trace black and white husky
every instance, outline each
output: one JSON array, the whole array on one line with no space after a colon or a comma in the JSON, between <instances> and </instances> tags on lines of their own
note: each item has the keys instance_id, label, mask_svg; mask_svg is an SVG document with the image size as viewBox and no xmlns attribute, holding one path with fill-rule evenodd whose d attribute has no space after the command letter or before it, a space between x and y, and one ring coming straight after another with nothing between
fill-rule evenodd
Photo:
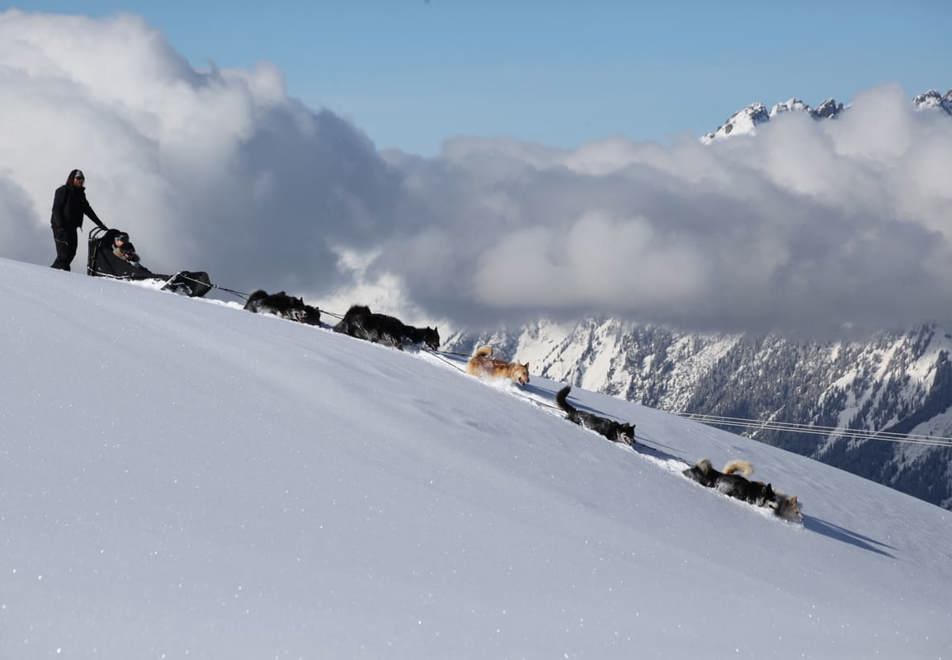
<instances>
[{"instance_id":1,"label":"black and white husky","mask_svg":"<svg viewBox=\"0 0 952 660\"><path fill-rule=\"evenodd\" d=\"M572 387L566 386L559 391L556 396L556 401L559 407L567 413L566 418L574 423L598 433L612 441L632 446L635 442L635 424L620 422L588 412L578 410L566 401Z\"/></svg>"}]
</instances>

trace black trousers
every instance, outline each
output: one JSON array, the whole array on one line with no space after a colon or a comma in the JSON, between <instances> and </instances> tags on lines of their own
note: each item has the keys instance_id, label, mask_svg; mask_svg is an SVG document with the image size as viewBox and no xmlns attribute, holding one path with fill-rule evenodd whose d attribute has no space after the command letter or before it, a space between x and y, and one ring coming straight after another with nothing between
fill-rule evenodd
<instances>
[{"instance_id":1,"label":"black trousers","mask_svg":"<svg viewBox=\"0 0 952 660\"><path fill-rule=\"evenodd\" d=\"M78 236L76 227L65 228L52 224L52 229L56 251L56 259L50 267L70 271L70 265L76 253L78 245Z\"/></svg>"}]
</instances>

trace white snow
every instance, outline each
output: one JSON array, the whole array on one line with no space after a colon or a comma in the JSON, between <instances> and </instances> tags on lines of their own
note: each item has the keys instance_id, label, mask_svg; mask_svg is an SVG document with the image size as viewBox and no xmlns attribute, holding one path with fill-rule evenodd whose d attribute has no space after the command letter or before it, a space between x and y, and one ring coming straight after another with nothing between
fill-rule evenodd
<instances>
[{"instance_id":1,"label":"white snow","mask_svg":"<svg viewBox=\"0 0 952 660\"><path fill-rule=\"evenodd\" d=\"M563 342L571 335L572 324L560 324L546 320L541 320L531 326L530 330L519 335L516 353L519 360L534 366L544 363L548 356Z\"/></svg>"},{"instance_id":2,"label":"white snow","mask_svg":"<svg viewBox=\"0 0 952 660\"><path fill-rule=\"evenodd\" d=\"M782 113L794 111L803 112L811 112L811 107L807 104L798 98L792 97L785 101L775 104L770 110L769 115L771 119Z\"/></svg>"},{"instance_id":3,"label":"white snow","mask_svg":"<svg viewBox=\"0 0 952 660\"><path fill-rule=\"evenodd\" d=\"M701 138L702 143L709 144L717 140L743 135L754 136L757 132L755 127L759 124L769 120L770 116L763 103L753 103L735 113L720 127L714 133L709 133Z\"/></svg>"},{"instance_id":4,"label":"white snow","mask_svg":"<svg viewBox=\"0 0 952 660\"><path fill-rule=\"evenodd\" d=\"M635 452L616 446L527 400L549 402L559 384L536 377L523 392L510 385L489 387L432 356L382 348L322 330L125 284L0 260L0 288L5 310L0 341L0 658L680 658L940 658L952 655L952 513L808 459L614 398L573 390L578 404L637 423L643 445ZM679 475L685 463L707 456L717 464L740 457L753 461L757 476L802 499L807 517L800 527L703 488Z\"/></svg>"},{"instance_id":5,"label":"white snow","mask_svg":"<svg viewBox=\"0 0 952 660\"><path fill-rule=\"evenodd\" d=\"M668 353L675 365L670 374L671 390L661 399L660 406L668 410L681 411L686 409L691 397L692 385L698 382L702 376L710 372L717 363L721 359L741 340L739 335L716 336L715 335L683 335L674 342Z\"/></svg>"}]
</instances>

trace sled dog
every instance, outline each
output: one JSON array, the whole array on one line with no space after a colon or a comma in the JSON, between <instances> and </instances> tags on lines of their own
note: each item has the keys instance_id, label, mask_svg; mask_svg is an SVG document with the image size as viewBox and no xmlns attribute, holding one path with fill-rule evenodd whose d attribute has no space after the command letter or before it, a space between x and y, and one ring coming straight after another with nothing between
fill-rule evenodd
<instances>
[{"instance_id":1,"label":"sled dog","mask_svg":"<svg viewBox=\"0 0 952 660\"><path fill-rule=\"evenodd\" d=\"M301 298L290 296L283 291L273 294L269 294L263 290L257 290L249 296L243 309L256 313L267 313L286 319L312 325L320 325L320 310L315 307L305 304Z\"/></svg>"},{"instance_id":2,"label":"sled dog","mask_svg":"<svg viewBox=\"0 0 952 660\"><path fill-rule=\"evenodd\" d=\"M402 349L408 344L424 344L432 350L439 350L440 338L437 328L419 328L405 324L395 317L371 312L368 306L361 305L353 305L348 310L344 317L332 330L358 338Z\"/></svg>"},{"instance_id":3,"label":"sled dog","mask_svg":"<svg viewBox=\"0 0 952 660\"><path fill-rule=\"evenodd\" d=\"M556 401L559 407L567 413L566 418L576 424L599 433L611 441L633 446L635 442L635 425L630 423L623 423L588 412L578 410L567 402L567 397L571 389L569 385L559 391L556 396Z\"/></svg>"},{"instance_id":4,"label":"sled dog","mask_svg":"<svg viewBox=\"0 0 952 660\"><path fill-rule=\"evenodd\" d=\"M476 377L493 379L502 378L507 378L520 385L524 385L530 382L529 369L529 363L523 364L492 358L493 348L489 346L478 347L467 363L467 373Z\"/></svg>"}]
</instances>

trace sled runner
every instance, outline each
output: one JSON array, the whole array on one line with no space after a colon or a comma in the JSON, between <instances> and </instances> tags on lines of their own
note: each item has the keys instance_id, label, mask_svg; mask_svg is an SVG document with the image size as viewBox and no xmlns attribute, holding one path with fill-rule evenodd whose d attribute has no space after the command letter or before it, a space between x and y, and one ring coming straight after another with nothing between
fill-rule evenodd
<instances>
[{"instance_id":1,"label":"sled runner","mask_svg":"<svg viewBox=\"0 0 952 660\"><path fill-rule=\"evenodd\" d=\"M128 240L128 235L116 229L103 229L96 227L89 232L88 243L87 275L127 280L151 280L165 282L161 288L193 297L201 297L208 293L213 286L207 273L199 271L180 271L171 276L152 272L140 263L132 245Z\"/></svg>"}]
</instances>

